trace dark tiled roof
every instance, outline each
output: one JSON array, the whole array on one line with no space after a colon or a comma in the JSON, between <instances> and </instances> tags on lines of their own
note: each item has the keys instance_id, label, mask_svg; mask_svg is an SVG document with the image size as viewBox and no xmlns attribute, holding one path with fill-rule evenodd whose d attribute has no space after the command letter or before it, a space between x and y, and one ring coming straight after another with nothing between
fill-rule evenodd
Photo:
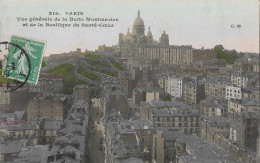
<instances>
[{"instance_id":1,"label":"dark tiled roof","mask_svg":"<svg viewBox=\"0 0 260 163\"><path fill-rule=\"evenodd\" d=\"M5 129L9 131L17 131L32 130L36 130L37 128L37 123L35 122L30 122L25 124L11 125L2 125L1 124L0 129Z\"/></svg>"},{"instance_id":2,"label":"dark tiled roof","mask_svg":"<svg viewBox=\"0 0 260 163\"><path fill-rule=\"evenodd\" d=\"M0 143L0 154L11 154L20 152L22 150L23 142L24 144L25 140L20 140L18 141L14 141L8 142L10 141L5 141Z\"/></svg>"},{"instance_id":3,"label":"dark tiled roof","mask_svg":"<svg viewBox=\"0 0 260 163\"><path fill-rule=\"evenodd\" d=\"M212 99L206 99L200 102L203 103L205 106L210 107L218 107L222 106L223 107L228 107L228 101L227 100L219 99L220 100Z\"/></svg>"},{"instance_id":4,"label":"dark tiled roof","mask_svg":"<svg viewBox=\"0 0 260 163\"><path fill-rule=\"evenodd\" d=\"M28 148L30 149L25 149L20 152L17 157L19 158L14 161L15 162L19 162L23 161L28 162L40 162L44 161L47 155L48 151L48 145L38 145L36 146Z\"/></svg>"},{"instance_id":5,"label":"dark tiled roof","mask_svg":"<svg viewBox=\"0 0 260 163\"><path fill-rule=\"evenodd\" d=\"M44 129L47 130L57 130L61 129L61 127L62 121L52 120L45 120L44 123Z\"/></svg>"},{"instance_id":6,"label":"dark tiled roof","mask_svg":"<svg viewBox=\"0 0 260 163\"><path fill-rule=\"evenodd\" d=\"M185 136L184 133L173 127L161 127L156 129L163 132L162 133L164 137L165 140L178 140L176 139L181 138Z\"/></svg>"}]
</instances>

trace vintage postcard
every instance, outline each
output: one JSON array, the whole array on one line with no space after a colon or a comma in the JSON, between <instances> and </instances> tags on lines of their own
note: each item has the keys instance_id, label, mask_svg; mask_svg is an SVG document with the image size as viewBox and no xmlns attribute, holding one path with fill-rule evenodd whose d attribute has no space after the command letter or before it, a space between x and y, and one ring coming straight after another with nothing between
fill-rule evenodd
<instances>
[{"instance_id":1,"label":"vintage postcard","mask_svg":"<svg viewBox=\"0 0 260 163\"><path fill-rule=\"evenodd\" d=\"M259 0L94 0L0 0L0 162L12 163L64 163L68 162L83 163L213 163L260 163L260 135L259 30Z\"/></svg>"}]
</instances>

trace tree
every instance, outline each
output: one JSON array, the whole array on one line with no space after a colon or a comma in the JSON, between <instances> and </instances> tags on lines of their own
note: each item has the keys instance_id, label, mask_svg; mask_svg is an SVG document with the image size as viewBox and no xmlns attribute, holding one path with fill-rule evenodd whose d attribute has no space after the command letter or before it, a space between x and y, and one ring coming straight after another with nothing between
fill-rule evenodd
<instances>
[{"instance_id":1,"label":"tree","mask_svg":"<svg viewBox=\"0 0 260 163\"><path fill-rule=\"evenodd\" d=\"M214 49L217 48L224 50L224 49L223 45L216 45L214 48Z\"/></svg>"},{"instance_id":2,"label":"tree","mask_svg":"<svg viewBox=\"0 0 260 163\"><path fill-rule=\"evenodd\" d=\"M171 101L171 96L172 95L168 94L163 98L163 101Z\"/></svg>"},{"instance_id":3,"label":"tree","mask_svg":"<svg viewBox=\"0 0 260 163\"><path fill-rule=\"evenodd\" d=\"M226 61L227 63L231 64L235 63L234 62L238 57L238 53L234 50L225 50L223 46L221 45L216 45L214 48L214 49L217 54L217 59L221 59Z\"/></svg>"}]
</instances>

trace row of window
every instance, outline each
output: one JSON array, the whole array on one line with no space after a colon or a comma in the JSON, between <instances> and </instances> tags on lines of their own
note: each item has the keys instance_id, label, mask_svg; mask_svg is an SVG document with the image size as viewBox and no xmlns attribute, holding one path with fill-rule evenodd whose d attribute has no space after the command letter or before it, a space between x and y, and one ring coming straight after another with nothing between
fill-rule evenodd
<instances>
[{"instance_id":1,"label":"row of window","mask_svg":"<svg viewBox=\"0 0 260 163\"><path fill-rule=\"evenodd\" d=\"M233 92L233 90L231 89L227 89L227 92ZM238 90L234 90L234 93L240 93L240 91Z\"/></svg>"},{"instance_id":2,"label":"row of window","mask_svg":"<svg viewBox=\"0 0 260 163\"><path fill-rule=\"evenodd\" d=\"M238 95L234 94L234 97L240 98L240 95ZM228 94L230 93L227 93L227 96L232 96L233 94L232 93Z\"/></svg>"},{"instance_id":3,"label":"row of window","mask_svg":"<svg viewBox=\"0 0 260 163\"><path fill-rule=\"evenodd\" d=\"M229 101L228 105L229 103L229 106L239 107L237 106L239 105L232 102Z\"/></svg>"},{"instance_id":4,"label":"row of window","mask_svg":"<svg viewBox=\"0 0 260 163\"><path fill-rule=\"evenodd\" d=\"M199 121L199 117L153 117L154 122L155 121L159 121L158 122L162 121L166 122L167 121L172 121L170 122L175 121L182 121L182 120L186 121L190 120L191 121Z\"/></svg>"},{"instance_id":5,"label":"row of window","mask_svg":"<svg viewBox=\"0 0 260 163\"><path fill-rule=\"evenodd\" d=\"M173 127L171 126L176 127L199 127L199 123L190 123L190 125L187 123L182 124L184 123L168 123L167 127ZM156 123L156 122L153 124L161 125L162 127L166 127L166 123Z\"/></svg>"},{"instance_id":6,"label":"row of window","mask_svg":"<svg viewBox=\"0 0 260 163\"><path fill-rule=\"evenodd\" d=\"M200 129L198 128L184 128L183 130L186 135L188 132L192 133L196 132L196 133L200 132ZM160 124L159 122L158 124L154 124L154 127L166 127L166 124L164 123Z\"/></svg>"}]
</instances>

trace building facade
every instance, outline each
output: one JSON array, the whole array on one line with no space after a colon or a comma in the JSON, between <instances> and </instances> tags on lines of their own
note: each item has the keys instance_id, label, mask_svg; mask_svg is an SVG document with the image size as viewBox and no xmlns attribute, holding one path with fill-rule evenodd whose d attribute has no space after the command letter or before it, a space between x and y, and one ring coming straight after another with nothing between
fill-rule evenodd
<instances>
[{"instance_id":1,"label":"building facade","mask_svg":"<svg viewBox=\"0 0 260 163\"><path fill-rule=\"evenodd\" d=\"M156 127L174 127L179 129L185 133L186 134L190 134L194 133L198 135L200 134L200 124L199 126L200 120L200 115L197 108L195 106L189 105L181 101L174 100L170 101L153 100L155 101L147 102L141 102L140 106L141 110L140 112L141 114L141 119L146 120L153 122L153 126Z\"/></svg>"},{"instance_id":2,"label":"building facade","mask_svg":"<svg viewBox=\"0 0 260 163\"><path fill-rule=\"evenodd\" d=\"M184 102L188 103L189 104L199 104L200 100L204 99L205 97L205 83L197 82L187 82L189 83L184 83L183 88L183 98Z\"/></svg>"},{"instance_id":3,"label":"building facade","mask_svg":"<svg viewBox=\"0 0 260 163\"><path fill-rule=\"evenodd\" d=\"M226 98L227 100L234 99L241 99L242 98L242 94L241 89L240 87L228 86L226 86Z\"/></svg>"},{"instance_id":4,"label":"building facade","mask_svg":"<svg viewBox=\"0 0 260 163\"><path fill-rule=\"evenodd\" d=\"M230 141L239 143L240 144L243 146L244 146L255 152L257 149L256 150L257 144L257 139L259 136L258 127L259 129L259 112L235 112L233 113L229 113L228 116L229 121L230 125L230 132L229 137Z\"/></svg>"},{"instance_id":5,"label":"building facade","mask_svg":"<svg viewBox=\"0 0 260 163\"><path fill-rule=\"evenodd\" d=\"M255 111L259 111L260 109L259 103L255 102L254 100L246 99L232 99L228 101L228 112L239 112L248 111L250 112Z\"/></svg>"},{"instance_id":6,"label":"building facade","mask_svg":"<svg viewBox=\"0 0 260 163\"><path fill-rule=\"evenodd\" d=\"M244 76L237 74L233 73L235 74L231 74L231 81L234 86L237 86L242 88L246 88L248 83L248 78Z\"/></svg>"},{"instance_id":7,"label":"building facade","mask_svg":"<svg viewBox=\"0 0 260 163\"><path fill-rule=\"evenodd\" d=\"M192 61L195 62L206 60L208 60L215 59L217 55L215 51L213 50L215 49L194 49L192 53Z\"/></svg>"},{"instance_id":8,"label":"building facade","mask_svg":"<svg viewBox=\"0 0 260 163\"><path fill-rule=\"evenodd\" d=\"M168 76L168 88L167 93L169 93L172 97L181 98L182 96L183 89L182 91L183 85L183 78L180 76Z\"/></svg>"},{"instance_id":9,"label":"building facade","mask_svg":"<svg viewBox=\"0 0 260 163\"><path fill-rule=\"evenodd\" d=\"M67 96L65 95L47 95L45 96L38 96L30 100L27 108L27 112L28 112L27 116L27 120L30 121L34 121L42 117L54 118L57 120L63 120L63 119L65 115L66 108Z\"/></svg>"},{"instance_id":10,"label":"building facade","mask_svg":"<svg viewBox=\"0 0 260 163\"><path fill-rule=\"evenodd\" d=\"M200 114L205 117L212 116L216 116L214 115L220 116L224 116L222 117L226 116L226 115L228 111L228 101L226 100L220 99L222 100L210 99L205 99L200 102Z\"/></svg>"},{"instance_id":11,"label":"building facade","mask_svg":"<svg viewBox=\"0 0 260 163\"><path fill-rule=\"evenodd\" d=\"M208 78L206 82L205 83L205 98L218 99L226 99L226 85L230 85L230 81L228 79L224 78Z\"/></svg>"},{"instance_id":12,"label":"building facade","mask_svg":"<svg viewBox=\"0 0 260 163\"><path fill-rule=\"evenodd\" d=\"M150 121L152 121L154 127L174 127L180 130L186 134L188 135L193 134L200 136L200 124L199 126L200 120L200 116L198 113L188 112L184 112L182 113L169 110L152 110L150 116Z\"/></svg>"},{"instance_id":13,"label":"building facade","mask_svg":"<svg viewBox=\"0 0 260 163\"><path fill-rule=\"evenodd\" d=\"M63 89L63 77L61 75L45 73L40 73L37 84L36 85L32 84L28 84L29 90L29 92L39 92L39 93L43 92L58 93L62 93Z\"/></svg>"}]
</instances>

